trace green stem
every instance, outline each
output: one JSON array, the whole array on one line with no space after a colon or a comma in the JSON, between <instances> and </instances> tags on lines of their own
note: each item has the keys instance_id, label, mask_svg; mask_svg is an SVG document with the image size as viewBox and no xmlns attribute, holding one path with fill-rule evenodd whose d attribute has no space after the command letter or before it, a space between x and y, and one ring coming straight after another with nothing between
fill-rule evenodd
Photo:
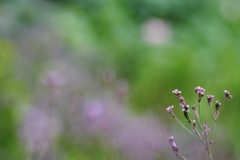
<instances>
[{"instance_id":1,"label":"green stem","mask_svg":"<svg viewBox=\"0 0 240 160\"><path fill-rule=\"evenodd\" d=\"M192 123L191 117L190 119L191 125L193 129L197 135L197 137L202 143L202 138L200 134L197 129L196 129Z\"/></svg>"},{"instance_id":2,"label":"green stem","mask_svg":"<svg viewBox=\"0 0 240 160\"><path fill-rule=\"evenodd\" d=\"M179 119L176 117L174 117L180 125L192 135L197 138L199 138L189 130L185 125L181 123Z\"/></svg>"},{"instance_id":3,"label":"green stem","mask_svg":"<svg viewBox=\"0 0 240 160\"><path fill-rule=\"evenodd\" d=\"M201 129L201 125L199 121L199 115L197 118L195 115L192 110L191 112L190 110L190 112L193 116L194 117L196 118L197 124L200 129ZM197 112L199 111L194 111Z\"/></svg>"},{"instance_id":4,"label":"green stem","mask_svg":"<svg viewBox=\"0 0 240 160\"><path fill-rule=\"evenodd\" d=\"M199 118L198 123L200 128L201 134L202 132L202 123L201 110L201 106L199 101L198 104L198 110ZM199 125L199 123L200 123L200 124Z\"/></svg>"},{"instance_id":5,"label":"green stem","mask_svg":"<svg viewBox=\"0 0 240 160\"><path fill-rule=\"evenodd\" d=\"M219 117L224 108L225 105L227 101L227 99L225 99L224 103L223 103L221 111L219 113L218 117L217 117L215 121L214 119L214 114L213 117L213 121L214 121L212 134L211 135L211 141L213 138L214 133L216 126L217 120Z\"/></svg>"},{"instance_id":6,"label":"green stem","mask_svg":"<svg viewBox=\"0 0 240 160\"><path fill-rule=\"evenodd\" d=\"M214 119L214 114L212 104L211 104L210 108L211 106L211 112L213 116L213 125L212 123L213 127L212 126L213 129L212 133L210 139L211 140L212 140L215 128L216 124L216 121Z\"/></svg>"},{"instance_id":7,"label":"green stem","mask_svg":"<svg viewBox=\"0 0 240 160\"><path fill-rule=\"evenodd\" d=\"M192 110L188 110L191 112L189 112L192 116L196 118L195 115Z\"/></svg>"},{"instance_id":8,"label":"green stem","mask_svg":"<svg viewBox=\"0 0 240 160\"><path fill-rule=\"evenodd\" d=\"M225 105L228 99L225 99L224 103L223 103L221 111L223 111Z\"/></svg>"},{"instance_id":9,"label":"green stem","mask_svg":"<svg viewBox=\"0 0 240 160\"><path fill-rule=\"evenodd\" d=\"M211 155L211 151L209 145L208 138L206 134L206 146L207 144L206 149L208 153L209 160L213 160L212 156Z\"/></svg>"},{"instance_id":10,"label":"green stem","mask_svg":"<svg viewBox=\"0 0 240 160\"><path fill-rule=\"evenodd\" d=\"M218 120L214 121L212 135L211 133L211 138L210 138L212 141L214 134L215 129L216 127L217 121Z\"/></svg>"},{"instance_id":11,"label":"green stem","mask_svg":"<svg viewBox=\"0 0 240 160\"><path fill-rule=\"evenodd\" d=\"M198 118L197 121L199 127L201 131L202 132L201 126L202 127L200 123L200 120Z\"/></svg>"},{"instance_id":12,"label":"green stem","mask_svg":"<svg viewBox=\"0 0 240 160\"><path fill-rule=\"evenodd\" d=\"M210 108L211 106L211 114L214 115L213 108L211 104Z\"/></svg>"},{"instance_id":13,"label":"green stem","mask_svg":"<svg viewBox=\"0 0 240 160\"><path fill-rule=\"evenodd\" d=\"M193 125L194 124L191 124L193 128L193 129L197 135L198 140L202 143L204 148L207 150L208 154L208 156L212 158L211 155L210 149L208 143L208 139L207 141L207 145L206 147L200 133L198 131ZM192 122L191 118L190 121ZM214 160L212 159L211 159L209 160ZM206 138L207 140L207 135Z\"/></svg>"},{"instance_id":14,"label":"green stem","mask_svg":"<svg viewBox=\"0 0 240 160\"><path fill-rule=\"evenodd\" d=\"M198 137L197 137L203 144L202 138L200 134L197 129L193 126L193 128L196 133Z\"/></svg>"}]
</instances>

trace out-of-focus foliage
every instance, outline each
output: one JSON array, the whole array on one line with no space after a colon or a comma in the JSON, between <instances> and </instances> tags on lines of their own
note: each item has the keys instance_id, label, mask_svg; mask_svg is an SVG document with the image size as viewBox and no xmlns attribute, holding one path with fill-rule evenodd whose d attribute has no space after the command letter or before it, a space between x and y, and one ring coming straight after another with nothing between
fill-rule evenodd
<instances>
[{"instance_id":1,"label":"out-of-focus foliage","mask_svg":"<svg viewBox=\"0 0 240 160\"><path fill-rule=\"evenodd\" d=\"M177 88L183 91L183 95L189 104L196 103L193 89L198 85L206 89L206 94L215 94L216 100L223 101L223 89L228 89L234 97L227 105L220 118L219 131L227 135L218 134L213 156L222 156L228 159L238 159L240 155L236 152L240 149L239 128L235 125L238 121L240 86L240 14L238 1L220 0L216 1L198 0L115 0L29 0L7 1L2 0L0 10L0 103L0 124L1 128L0 141L0 159L7 159L11 160L28 158L43 159L93 160L118 159L154 159L157 152L160 159L171 159L172 153L165 152L166 144L163 138L174 126L173 121L166 112L165 108L170 105L176 105L176 113L181 114L177 107L178 103L171 91ZM184 135L179 134L180 143L187 141L184 146L191 144ZM211 120L206 107L204 118ZM190 153L194 147L190 149L182 150L191 157ZM40 143L39 137L45 137L45 143ZM159 140L155 134L161 132ZM146 113L152 115L145 119ZM149 121L149 117L158 117ZM227 141L221 140L224 135ZM224 155L217 155L220 151ZM160 127L154 123L158 122Z\"/></svg>"},{"instance_id":2,"label":"out-of-focus foliage","mask_svg":"<svg viewBox=\"0 0 240 160\"><path fill-rule=\"evenodd\" d=\"M20 94L27 94L23 89L21 84L14 78L16 78L14 68L16 61L16 53L14 48L14 44L6 39L2 38L0 40L0 48L1 52L0 57L0 95L1 93L0 102L1 105L0 110L0 125L1 127L0 146L1 159L16 159L23 158L24 153L22 149L18 140L18 125L19 127L18 117L16 114L17 108L16 104L20 101L18 100L25 97Z\"/></svg>"}]
</instances>

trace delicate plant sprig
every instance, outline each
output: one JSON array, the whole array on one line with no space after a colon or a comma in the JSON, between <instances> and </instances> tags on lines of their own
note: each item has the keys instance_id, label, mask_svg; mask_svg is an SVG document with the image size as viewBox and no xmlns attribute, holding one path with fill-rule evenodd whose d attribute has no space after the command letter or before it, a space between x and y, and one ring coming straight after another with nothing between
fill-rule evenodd
<instances>
[{"instance_id":1,"label":"delicate plant sprig","mask_svg":"<svg viewBox=\"0 0 240 160\"><path fill-rule=\"evenodd\" d=\"M180 106L182 106L182 111L185 118L192 128L193 130L191 131L180 121L174 113L173 110L174 106L170 106L166 109L172 117L176 119L179 124L192 135L196 137L203 145L203 146L207 152L209 160L213 160L211 153L211 150L210 145L213 144L213 137L216 126L217 120L225 105L227 101L233 97L228 90L224 90L225 96L225 100L221 108L221 102L217 101L216 100L215 107L215 112L213 111L212 102L214 95L207 95L207 102L211 109L211 112L213 116L213 129L210 135L210 139L208 135L211 129L210 129L205 121L203 124L203 121L201 113L201 105L202 97L203 99L205 93L205 89L199 86L194 89L196 94L197 94L197 100L198 106L194 105L191 108L192 110L189 109L189 105L186 103L184 98L181 94L182 92L177 89L173 90L172 93L176 95L179 102L180 102ZM169 137L169 143L172 147L174 153L178 158L182 159L186 159L180 153L177 146L176 145L174 141L173 143L173 136ZM192 116L194 119L196 120L192 120Z\"/></svg>"},{"instance_id":2,"label":"delicate plant sprig","mask_svg":"<svg viewBox=\"0 0 240 160\"><path fill-rule=\"evenodd\" d=\"M168 138L169 142L169 143L172 147L172 149L175 155L181 159L185 160L187 159L183 156L182 155L179 151L179 150L176 144L173 140L174 137L172 136Z\"/></svg>"},{"instance_id":3,"label":"delicate plant sprig","mask_svg":"<svg viewBox=\"0 0 240 160\"><path fill-rule=\"evenodd\" d=\"M232 98L233 98L233 97L228 90L224 90L225 95L225 99L223 104L222 106L222 110L220 107L221 103L218 101L217 100L215 106L215 110L216 110L214 115L213 116L213 122L214 120L213 124L214 122L213 126L213 129L211 137L211 141L213 144L213 137L217 122L217 118L218 119L220 115L220 111L222 112L227 101L228 100Z\"/></svg>"},{"instance_id":4,"label":"delicate plant sprig","mask_svg":"<svg viewBox=\"0 0 240 160\"><path fill-rule=\"evenodd\" d=\"M198 103L198 107L199 119L198 120L201 133L202 133L202 126L201 123L202 125L201 111L201 101L203 96L204 96L205 91L206 90L199 86L194 89L197 94Z\"/></svg>"}]
</instances>

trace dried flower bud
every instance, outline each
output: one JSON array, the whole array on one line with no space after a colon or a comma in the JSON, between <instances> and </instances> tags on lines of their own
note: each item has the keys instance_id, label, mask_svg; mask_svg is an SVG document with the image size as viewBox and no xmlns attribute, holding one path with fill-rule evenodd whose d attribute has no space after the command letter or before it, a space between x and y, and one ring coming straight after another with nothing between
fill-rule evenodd
<instances>
[{"instance_id":1,"label":"dried flower bud","mask_svg":"<svg viewBox=\"0 0 240 160\"><path fill-rule=\"evenodd\" d=\"M180 104L187 112L189 109L189 105L180 103Z\"/></svg>"},{"instance_id":2,"label":"dried flower bud","mask_svg":"<svg viewBox=\"0 0 240 160\"><path fill-rule=\"evenodd\" d=\"M216 111L220 109L219 108L221 104L219 101L216 101L215 107Z\"/></svg>"},{"instance_id":3,"label":"dried flower bud","mask_svg":"<svg viewBox=\"0 0 240 160\"><path fill-rule=\"evenodd\" d=\"M196 110L196 105L193 105L192 108L192 110Z\"/></svg>"},{"instance_id":4,"label":"dried flower bud","mask_svg":"<svg viewBox=\"0 0 240 160\"><path fill-rule=\"evenodd\" d=\"M172 93L173 93L177 96L178 100L180 102L180 106L182 104L185 104L185 100L184 99L181 95L181 91L180 91L177 89L173 90Z\"/></svg>"},{"instance_id":5,"label":"dried flower bud","mask_svg":"<svg viewBox=\"0 0 240 160\"><path fill-rule=\"evenodd\" d=\"M230 95L229 94L228 99L230 99L234 96Z\"/></svg>"},{"instance_id":6,"label":"dried flower bud","mask_svg":"<svg viewBox=\"0 0 240 160\"><path fill-rule=\"evenodd\" d=\"M218 101L216 101L215 108L216 111L213 118L214 120L215 121L216 121L220 113L220 107L221 103Z\"/></svg>"},{"instance_id":7,"label":"dried flower bud","mask_svg":"<svg viewBox=\"0 0 240 160\"><path fill-rule=\"evenodd\" d=\"M166 109L171 116L174 117L175 117L175 115L172 109L174 108L174 106L170 106L167 108Z\"/></svg>"},{"instance_id":8,"label":"dried flower bud","mask_svg":"<svg viewBox=\"0 0 240 160\"><path fill-rule=\"evenodd\" d=\"M186 110L184 107L182 110L184 114L184 116L191 125L191 121L188 113L189 111L190 110Z\"/></svg>"},{"instance_id":9,"label":"dried flower bud","mask_svg":"<svg viewBox=\"0 0 240 160\"><path fill-rule=\"evenodd\" d=\"M212 106L212 100L214 97L214 95L207 95L208 105L211 106Z\"/></svg>"},{"instance_id":10,"label":"dried flower bud","mask_svg":"<svg viewBox=\"0 0 240 160\"><path fill-rule=\"evenodd\" d=\"M198 102L201 102L202 98L204 95L205 89L204 89L199 86L194 89L198 96Z\"/></svg>"},{"instance_id":11,"label":"dried flower bud","mask_svg":"<svg viewBox=\"0 0 240 160\"><path fill-rule=\"evenodd\" d=\"M203 130L204 128L203 133L204 131L202 138L202 140L204 144L205 148L208 148L208 142L207 135L210 130L210 129L207 125L205 121L203 124Z\"/></svg>"},{"instance_id":12,"label":"dried flower bud","mask_svg":"<svg viewBox=\"0 0 240 160\"><path fill-rule=\"evenodd\" d=\"M171 144L172 146L174 136L172 136L168 138L170 146Z\"/></svg>"},{"instance_id":13,"label":"dried flower bud","mask_svg":"<svg viewBox=\"0 0 240 160\"><path fill-rule=\"evenodd\" d=\"M193 105L192 108L194 114L196 119L199 119L199 117L196 107L196 105Z\"/></svg>"},{"instance_id":14,"label":"dried flower bud","mask_svg":"<svg viewBox=\"0 0 240 160\"><path fill-rule=\"evenodd\" d=\"M196 120L192 120L192 123L195 129L197 127L196 122Z\"/></svg>"},{"instance_id":15,"label":"dried flower bud","mask_svg":"<svg viewBox=\"0 0 240 160\"><path fill-rule=\"evenodd\" d=\"M224 90L225 95L226 99L230 94L231 93L227 90Z\"/></svg>"},{"instance_id":16,"label":"dried flower bud","mask_svg":"<svg viewBox=\"0 0 240 160\"><path fill-rule=\"evenodd\" d=\"M207 125L205 121L203 124L204 134L206 134L207 135L210 130L210 129Z\"/></svg>"},{"instance_id":17,"label":"dried flower bud","mask_svg":"<svg viewBox=\"0 0 240 160\"><path fill-rule=\"evenodd\" d=\"M203 97L204 96L204 92L202 91L198 91L198 95L199 97Z\"/></svg>"},{"instance_id":18,"label":"dried flower bud","mask_svg":"<svg viewBox=\"0 0 240 160\"><path fill-rule=\"evenodd\" d=\"M204 93L205 91L206 90L201 87L199 86L194 89L197 94L199 91Z\"/></svg>"},{"instance_id":19,"label":"dried flower bud","mask_svg":"<svg viewBox=\"0 0 240 160\"><path fill-rule=\"evenodd\" d=\"M219 115L220 111L221 110L216 110L216 111L213 118L214 118L215 123Z\"/></svg>"},{"instance_id":20,"label":"dried flower bud","mask_svg":"<svg viewBox=\"0 0 240 160\"><path fill-rule=\"evenodd\" d=\"M173 140L174 137L172 136L168 138L169 142L169 143L172 147L172 149L175 155L181 159L183 159L183 157L180 153L178 148L176 144Z\"/></svg>"},{"instance_id":21,"label":"dried flower bud","mask_svg":"<svg viewBox=\"0 0 240 160\"><path fill-rule=\"evenodd\" d=\"M173 93L177 96L180 96L181 95L181 91L178 91L178 89L176 89L171 92Z\"/></svg>"},{"instance_id":22,"label":"dried flower bud","mask_svg":"<svg viewBox=\"0 0 240 160\"><path fill-rule=\"evenodd\" d=\"M231 93L227 90L224 90L226 100L227 99L231 99L233 96L229 94Z\"/></svg>"},{"instance_id":23,"label":"dried flower bud","mask_svg":"<svg viewBox=\"0 0 240 160\"><path fill-rule=\"evenodd\" d=\"M180 96L179 98L178 96L178 100L179 100L181 104L185 104L185 102L184 97Z\"/></svg>"},{"instance_id":24,"label":"dried flower bud","mask_svg":"<svg viewBox=\"0 0 240 160\"><path fill-rule=\"evenodd\" d=\"M210 140L210 144L213 144L213 142L214 141Z\"/></svg>"}]
</instances>

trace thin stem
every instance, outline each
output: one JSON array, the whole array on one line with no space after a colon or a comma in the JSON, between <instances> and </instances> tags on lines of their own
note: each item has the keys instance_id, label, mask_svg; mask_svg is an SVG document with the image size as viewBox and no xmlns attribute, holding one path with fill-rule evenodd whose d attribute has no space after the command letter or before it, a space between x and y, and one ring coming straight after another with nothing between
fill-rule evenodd
<instances>
[{"instance_id":1,"label":"thin stem","mask_svg":"<svg viewBox=\"0 0 240 160\"><path fill-rule=\"evenodd\" d=\"M190 119L191 125L193 129L197 135L199 137L197 137L202 143L202 138L200 134L197 129L196 129L192 123L191 117Z\"/></svg>"},{"instance_id":2,"label":"thin stem","mask_svg":"<svg viewBox=\"0 0 240 160\"><path fill-rule=\"evenodd\" d=\"M213 159L211 155L211 151L209 145L207 134L206 136L205 134L206 138L206 146L207 144L206 149L208 153L209 160L213 160Z\"/></svg>"},{"instance_id":3,"label":"thin stem","mask_svg":"<svg viewBox=\"0 0 240 160\"><path fill-rule=\"evenodd\" d=\"M202 139L201 135L200 134L197 129L193 126L193 128L198 137L197 138L202 142L203 142Z\"/></svg>"},{"instance_id":4,"label":"thin stem","mask_svg":"<svg viewBox=\"0 0 240 160\"><path fill-rule=\"evenodd\" d=\"M197 138L200 139L194 134L183 124L181 122L177 117L174 117L180 125L192 135Z\"/></svg>"},{"instance_id":5,"label":"thin stem","mask_svg":"<svg viewBox=\"0 0 240 160\"><path fill-rule=\"evenodd\" d=\"M195 117L199 127L201 126L199 120L195 115L192 110L188 110L190 111L189 114L190 112L192 116ZM190 119L191 121L191 118ZM192 123L192 125L193 125L193 124Z\"/></svg>"},{"instance_id":6,"label":"thin stem","mask_svg":"<svg viewBox=\"0 0 240 160\"><path fill-rule=\"evenodd\" d=\"M201 136L197 130L193 127L193 128L196 133L198 137L198 138L203 145L203 147L207 150L209 158L210 157L211 157L210 149L208 146L205 146L204 142ZM214 159L209 159L212 160ZM207 141L207 143L208 143L208 142ZM210 155L210 156L209 156L209 155Z\"/></svg>"},{"instance_id":7,"label":"thin stem","mask_svg":"<svg viewBox=\"0 0 240 160\"><path fill-rule=\"evenodd\" d=\"M225 99L224 103L223 103L221 111L223 111L225 105L228 99Z\"/></svg>"},{"instance_id":8,"label":"thin stem","mask_svg":"<svg viewBox=\"0 0 240 160\"><path fill-rule=\"evenodd\" d=\"M222 108L221 111L219 112L219 115L217 117L215 121L213 116L213 121L214 121L214 124L213 124L213 130L211 135L211 141L213 139L214 132L216 127L216 124L219 117L224 108L224 107L227 101L227 99L226 98L222 106ZM214 115L213 115L214 116Z\"/></svg>"},{"instance_id":9,"label":"thin stem","mask_svg":"<svg viewBox=\"0 0 240 160\"><path fill-rule=\"evenodd\" d=\"M202 123L201 110L201 106L199 101L198 104L198 110L199 118L198 123L200 128L201 134L202 132ZM200 124L199 125L199 123L200 123Z\"/></svg>"},{"instance_id":10,"label":"thin stem","mask_svg":"<svg viewBox=\"0 0 240 160\"><path fill-rule=\"evenodd\" d=\"M212 104L210 107L211 109L211 114L214 115L213 110Z\"/></svg>"},{"instance_id":11,"label":"thin stem","mask_svg":"<svg viewBox=\"0 0 240 160\"><path fill-rule=\"evenodd\" d=\"M201 131L202 132L201 126L202 127L200 123L200 120L198 118L197 121L199 127Z\"/></svg>"},{"instance_id":12,"label":"thin stem","mask_svg":"<svg viewBox=\"0 0 240 160\"><path fill-rule=\"evenodd\" d=\"M198 106L199 114L199 120L201 124L201 107L200 102L198 102Z\"/></svg>"},{"instance_id":13,"label":"thin stem","mask_svg":"<svg viewBox=\"0 0 240 160\"><path fill-rule=\"evenodd\" d=\"M193 125L193 123L192 126L194 130L198 137L197 137L201 143L202 143L204 148L207 150L209 157L213 158L211 156L211 154L210 149L208 145L208 140L207 142L207 146L205 146L204 141L201 136L201 135L198 131ZM189 120L192 122L191 119ZM207 140L207 135L206 138ZM212 160L214 159L209 159Z\"/></svg>"},{"instance_id":14,"label":"thin stem","mask_svg":"<svg viewBox=\"0 0 240 160\"><path fill-rule=\"evenodd\" d=\"M199 121L199 114L198 117L196 116L194 112L190 110L190 113L196 118L197 124L201 130L201 125ZM197 112L199 111L194 111Z\"/></svg>"},{"instance_id":15,"label":"thin stem","mask_svg":"<svg viewBox=\"0 0 240 160\"><path fill-rule=\"evenodd\" d=\"M195 115L192 110L188 110L191 112L189 112L192 116L196 118Z\"/></svg>"},{"instance_id":16,"label":"thin stem","mask_svg":"<svg viewBox=\"0 0 240 160\"><path fill-rule=\"evenodd\" d=\"M213 126L213 131L212 132L210 140L211 139L212 140L214 135L215 127L216 129L217 120L215 120Z\"/></svg>"},{"instance_id":17,"label":"thin stem","mask_svg":"<svg viewBox=\"0 0 240 160\"><path fill-rule=\"evenodd\" d=\"M212 155L211 157L211 153L207 155L209 156L209 160L213 160Z\"/></svg>"},{"instance_id":18,"label":"thin stem","mask_svg":"<svg viewBox=\"0 0 240 160\"><path fill-rule=\"evenodd\" d=\"M211 106L211 112L213 116L213 125L212 123L213 127L213 130L211 135L210 140L212 140L215 128L216 124L216 121L214 119L214 114L212 104L211 104L210 108Z\"/></svg>"}]
</instances>

